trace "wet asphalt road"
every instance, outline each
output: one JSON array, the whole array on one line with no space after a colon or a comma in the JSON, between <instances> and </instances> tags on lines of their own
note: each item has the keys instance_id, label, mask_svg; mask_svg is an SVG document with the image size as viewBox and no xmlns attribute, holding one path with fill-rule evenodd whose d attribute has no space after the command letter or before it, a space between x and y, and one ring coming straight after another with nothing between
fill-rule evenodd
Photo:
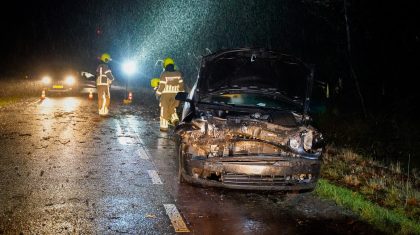
<instances>
[{"instance_id":1,"label":"wet asphalt road","mask_svg":"<svg viewBox=\"0 0 420 235\"><path fill-rule=\"evenodd\" d=\"M159 132L158 112L156 100L146 106L144 97L136 97L132 105L121 105L122 97L114 93L110 116L105 118L97 115L96 100L89 100L85 97L49 97L41 102L34 98L18 104L0 109L0 234L173 234L183 229L193 234L376 234L371 227L360 221L349 212L337 207L332 203L318 199L312 193L300 194L290 194L246 192L202 188L178 183L175 147L172 133ZM171 217L165 208L171 206L180 212L181 217Z\"/></svg>"}]
</instances>

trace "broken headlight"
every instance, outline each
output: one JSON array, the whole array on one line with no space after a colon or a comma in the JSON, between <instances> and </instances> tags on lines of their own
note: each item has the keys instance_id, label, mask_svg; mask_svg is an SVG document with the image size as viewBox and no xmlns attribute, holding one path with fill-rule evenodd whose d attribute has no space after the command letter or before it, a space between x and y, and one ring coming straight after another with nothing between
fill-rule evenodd
<instances>
[{"instance_id":1,"label":"broken headlight","mask_svg":"<svg viewBox=\"0 0 420 235\"><path fill-rule=\"evenodd\" d=\"M293 136L289 139L288 144L290 148L296 151L298 151L300 149L301 145L302 139L300 135L296 135L294 136Z\"/></svg>"},{"instance_id":2,"label":"broken headlight","mask_svg":"<svg viewBox=\"0 0 420 235\"><path fill-rule=\"evenodd\" d=\"M299 149L300 145L300 138L293 138L289 139L289 145L292 149L297 150Z\"/></svg>"},{"instance_id":3,"label":"broken headlight","mask_svg":"<svg viewBox=\"0 0 420 235\"><path fill-rule=\"evenodd\" d=\"M307 131L309 132L305 132L300 135L302 135L303 143L304 150L307 151L311 150L313 145L313 132L311 131Z\"/></svg>"},{"instance_id":4,"label":"broken headlight","mask_svg":"<svg viewBox=\"0 0 420 235\"><path fill-rule=\"evenodd\" d=\"M320 139L318 135L314 135L313 131L303 131L303 132L290 138L288 142L289 147L297 151L301 149L302 148L307 152L311 151L313 147L317 146L318 144L319 139Z\"/></svg>"},{"instance_id":5,"label":"broken headlight","mask_svg":"<svg viewBox=\"0 0 420 235\"><path fill-rule=\"evenodd\" d=\"M321 133L315 133L317 134L313 135L312 146L313 149L319 149L323 148L325 144L324 139Z\"/></svg>"}]
</instances>

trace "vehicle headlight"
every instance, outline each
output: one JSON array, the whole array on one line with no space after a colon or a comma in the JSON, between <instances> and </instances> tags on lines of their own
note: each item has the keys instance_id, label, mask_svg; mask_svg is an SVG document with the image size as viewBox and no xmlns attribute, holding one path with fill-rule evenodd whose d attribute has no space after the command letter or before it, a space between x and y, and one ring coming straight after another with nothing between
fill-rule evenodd
<instances>
[{"instance_id":1,"label":"vehicle headlight","mask_svg":"<svg viewBox=\"0 0 420 235\"><path fill-rule=\"evenodd\" d=\"M296 150L299 149L300 145L300 139L297 135L297 137L289 139L289 145L291 148Z\"/></svg>"},{"instance_id":2,"label":"vehicle headlight","mask_svg":"<svg viewBox=\"0 0 420 235\"><path fill-rule=\"evenodd\" d=\"M290 138L289 141L289 145L292 149L297 150L302 146L305 151L307 152L311 150L313 146L313 138L314 140L313 132L311 131L304 131L299 134Z\"/></svg>"},{"instance_id":3,"label":"vehicle headlight","mask_svg":"<svg viewBox=\"0 0 420 235\"><path fill-rule=\"evenodd\" d=\"M323 135L321 133L317 133L313 136L312 147L314 149L319 149L323 148L325 144Z\"/></svg>"},{"instance_id":4,"label":"vehicle headlight","mask_svg":"<svg viewBox=\"0 0 420 235\"><path fill-rule=\"evenodd\" d=\"M311 131L307 131L309 132L302 133L303 137L303 146L305 151L308 151L312 149L313 141L313 132Z\"/></svg>"},{"instance_id":5,"label":"vehicle headlight","mask_svg":"<svg viewBox=\"0 0 420 235\"><path fill-rule=\"evenodd\" d=\"M42 79L42 83L45 85L49 85L51 82L51 77L47 76L44 76Z\"/></svg>"},{"instance_id":6,"label":"vehicle headlight","mask_svg":"<svg viewBox=\"0 0 420 235\"><path fill-rule=\"evenodd\" d=\"M309 130L305 130L295 135L290 137L288 144L291 150L296 153L305 158L314 160L319 158L321 156L322 152L322 135L316 132L316 131Z\"/></svg>"},{"instance_id":7,"label":"vehicle headlight","mask_svg":"<svg viewBox=\"0 0 420 235\"><path fill-rule=\"evenodd\" d=\"M74 85L76 81L74 77L72 76L67 76L65 80L65 82L66 84L72 86L70 85Z\"/></svg>"}]
</instances>

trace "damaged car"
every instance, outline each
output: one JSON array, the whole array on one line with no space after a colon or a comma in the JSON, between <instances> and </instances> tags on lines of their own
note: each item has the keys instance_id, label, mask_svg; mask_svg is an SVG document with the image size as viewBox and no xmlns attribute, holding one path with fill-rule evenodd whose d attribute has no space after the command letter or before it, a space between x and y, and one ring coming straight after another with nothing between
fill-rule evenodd
<instances>
[{"instance_id":1,"label":"damaged car","mask_svg":"<svg viewBox=\"0 0 420 235\"><path fill-rule=\"evenodd\" d=\"M312 126L309 114L309 105L313 79L313 68L297 58L275 51L257 48L241 48L220 51L203 57L197 79L190 93L179 92L176 99L184 102L181 122L175 129L178 139L179 175L180 181L204 186L221 187L234 189L291 191L300 192L313 190L319 177L321 160L324 145L322 134Z\"/></svg>"}]
</instances>

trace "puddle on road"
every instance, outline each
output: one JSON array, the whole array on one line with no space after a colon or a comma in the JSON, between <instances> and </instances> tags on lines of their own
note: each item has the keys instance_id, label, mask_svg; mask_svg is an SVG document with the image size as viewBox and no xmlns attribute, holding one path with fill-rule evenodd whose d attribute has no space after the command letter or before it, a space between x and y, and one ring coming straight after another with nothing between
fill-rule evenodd
<instances>
[{"instance_id":1,"label":"puddle on road","mask_svg":"<svg viewBox=\"0 0 420 235\"><path fill-rule=\"evenodd\" d=\"M132 132L127 128L124 129L122 128L119 120L114 120L115 130L116 128L116 134L118 141L121 145L130 145L137 144L137 142L134 133L130 133Z\"/></svg>"},{"instance_id":2,"label":"puddle on road","mask_svg":"<svg viewBox=\"0 0 420 235\"><path fill-rule=\"evenodd\" d=\"M39 104L41 113L50 113L52 109L53 110L58 110L64 112L73 112L77 110L75 109L80 108L80 106L81 100L76 97L70 97L58 98L52 99L48 97Z\"/></svg>"}]
</instances>

